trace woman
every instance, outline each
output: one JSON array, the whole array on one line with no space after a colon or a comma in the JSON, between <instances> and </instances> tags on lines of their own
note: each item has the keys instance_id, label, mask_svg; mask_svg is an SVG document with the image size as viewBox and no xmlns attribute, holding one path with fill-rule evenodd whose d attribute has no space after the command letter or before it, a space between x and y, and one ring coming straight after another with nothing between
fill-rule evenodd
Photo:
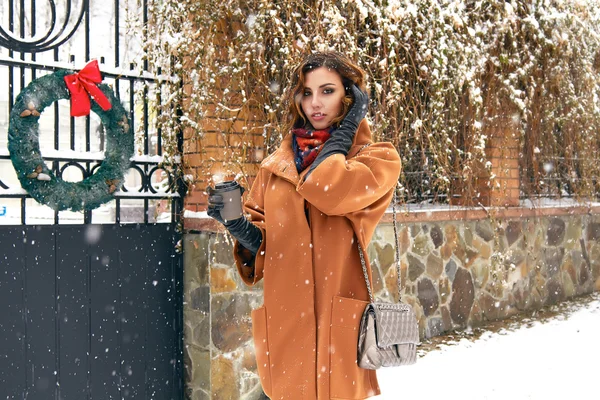
<instances>
[{"instance_id":1,"label":"woman","mask_svg":"<svg viewBox=\"0 0 600 400\"><path fill-rule=\"evenodd\" d=\"M389 204L400 172L400 159L392 143L371 143L371 131L365 118L369 98L363 90L365 73L344 55L334 52L310 54L295 70L288 94L290 132L277 150L263 161L244 206L251 219L222 220L218 211L223 207L222 197L209 190L209 215L223 223L236 239L234 254L239 272L246 285L253 285L264 279L264 305L252 312L253 333L258 371L264 391L272 399L364 399L380 393L375 372L357 367L357 344L360 319L369 299L357 247L366 249L378 222Z\"/></svg>"}]
</instances>

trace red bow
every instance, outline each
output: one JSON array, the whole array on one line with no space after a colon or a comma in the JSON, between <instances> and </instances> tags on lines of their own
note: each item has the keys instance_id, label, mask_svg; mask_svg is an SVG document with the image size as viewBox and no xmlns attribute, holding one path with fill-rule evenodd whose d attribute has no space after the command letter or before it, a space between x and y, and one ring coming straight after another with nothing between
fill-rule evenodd
<instances>
[{"instance_id":1,"label":"red bow","mask_svg":"<svg viewBox=\"0 0 600 400\"><path fill-rule=\"evenodd\" d=\"M71 95L71 117L90 115L91 106L90 97L95 100L98 105L105 111L109 110L112 107L108 99L96 84L102 83L102 79L97 60L93 60L86 65L79 73L65 76L64 79L67 87Z\"/></svg>"}]
</instances>

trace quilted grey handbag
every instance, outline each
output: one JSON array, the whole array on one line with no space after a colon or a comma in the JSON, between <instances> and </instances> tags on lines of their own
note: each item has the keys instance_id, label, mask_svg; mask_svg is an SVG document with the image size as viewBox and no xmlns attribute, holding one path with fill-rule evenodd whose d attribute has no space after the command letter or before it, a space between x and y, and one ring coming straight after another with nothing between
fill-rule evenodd
<instances>
[{"instance_id":1,"label":"quilted grey handbag","mask_svg":"<svg viewBox=\"0 0 600 400\"><path fill-rule=\"evenodd\" d=\"M396 251L395 257L397 278L397 286L399 299L398 303L375 302L372 292L362 248L359 243L359 253L365 280L370 298L370 302L364 311L359 328L358 353L358 366L365 369L377 369L381 367L389 367L414 364L416 360L416 348L419 342L418 326L416 316L411 306L401 302L401 273L400 269L395 205L396 201L396 194L394 188L393 211L393 221Z\"/></svg>"}]
</instances>

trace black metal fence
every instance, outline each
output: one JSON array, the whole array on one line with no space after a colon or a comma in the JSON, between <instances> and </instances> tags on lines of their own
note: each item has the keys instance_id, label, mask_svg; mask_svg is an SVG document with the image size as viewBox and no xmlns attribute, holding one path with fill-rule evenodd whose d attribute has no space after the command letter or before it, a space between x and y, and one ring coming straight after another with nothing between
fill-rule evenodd
<instances>
[{"instance_id":1,"label":"black metal fence","mask_svg":"<svg viewBox=\"0 0 600 400\"><path fill-rule=\"evenodd\" d=\"M119 0L108 2L92 0L68 1L0 0L0 240L2 271L0 282L0 399L183 399L182 332L182 259L177 250L180 234L177 229L182 205L176 169L164 167L164 144L160 130L154 126L154 98L160 99L161 83L143 60L143 32L148 20L147 1ZM34 201L20 186L7 149L8 118L15 98L33 79L60 69L81 69L92 58L99 61L105 82L112 86L129 114L136 136L136 152L122 186L115 194L114 200L96 209L83 212L55 211ZM46 109L40 118L40 149L46 163L55 175L69 181L77 181L92 175L102 163L104 155L104 130L97 116L70 118L68 101L61 100ZM180 134L175 140L180 149L182 138Z\"/></svg>"},{"instance_id":2,"label":"black metal fence","mask_svg":"<svg viewBox=\"0 0 600 400\"><path fill-rule=\"evenodd\" d=\"M153 109L148 100L150 92L160 94L161 85L142 58L142 28L133 26L132 19L145 24L147 20L147 4L140 8L137 1L114 1L109 14L106 10L108 3L97 1L64 2L62 19L58 16L59 9L53 3L31 1L26 8L24 1L16 2L11 0L2 4L1 13L8 28L0 27L0 93L0 197L3 201L0 208L5 210L0 219L0 225L43 223L89 223L174 222L182 209L174 172L163 167L163 140L160 130L153 125ZM7 140L8 118L15 98L31 80L60 68L80 69L91 59L98 59L105 82L114 87L116 93L130 114L134 129L137 133L136 152L122 188L116 194L115 201L99 209L75 215L67 211L49 214L50 210L40 207L30 219L26 210L37 206L21 188L11 166L6 144ZM67 180L81 180L94 173L103 160L104 136L99 119L95 115L85 118L70 118L67 100L54 103L53 111L47 110L40 119L40 149L49 167L57 176Z\"/></svg>"}]
</instances>

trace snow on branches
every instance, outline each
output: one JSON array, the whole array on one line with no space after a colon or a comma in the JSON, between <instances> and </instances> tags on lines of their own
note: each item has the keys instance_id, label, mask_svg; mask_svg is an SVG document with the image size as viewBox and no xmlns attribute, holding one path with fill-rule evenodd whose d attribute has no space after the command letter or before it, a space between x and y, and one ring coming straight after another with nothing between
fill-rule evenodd
<instances>
[{"instance_id":1,"label":"snow on branches","mask_svg":"<svg viewBox=\"0 0 600 400\"><path fill-rule=\"evenodd\" d=\"M161 73L181 77L181 81L169 81L158 120L164 133L187 127L193 133L190 137L202 138L206 132L205 118L209 115L226 122L224 136L241 121L247 133L262 133L268 153L281 141L286 105L280 100L291 70L306 51L330 49L342 51L357 60L368 74L371 103L370 115L376 140L390 140L397 146L404 163L403 181L405 201L442 201L452 190L452 182L472 181L487 163L486 150L488 128L497 113L507 113L517 122L515 134L519 136L523 194L552 196L596 194L598 183L590 178L600 173L597 150L600 137L599 99L600 79L600 5L591 0L478 1L438 0L271 1L263 0L165 0L151 2L146 45L146 58ZM232 144L232 168L246 161L250 143ZM177 100L184 104L182 116L176 118L166 101ZM541 167L549 162L555 166L549 170Z\"/></svg>"}]
</instances>

